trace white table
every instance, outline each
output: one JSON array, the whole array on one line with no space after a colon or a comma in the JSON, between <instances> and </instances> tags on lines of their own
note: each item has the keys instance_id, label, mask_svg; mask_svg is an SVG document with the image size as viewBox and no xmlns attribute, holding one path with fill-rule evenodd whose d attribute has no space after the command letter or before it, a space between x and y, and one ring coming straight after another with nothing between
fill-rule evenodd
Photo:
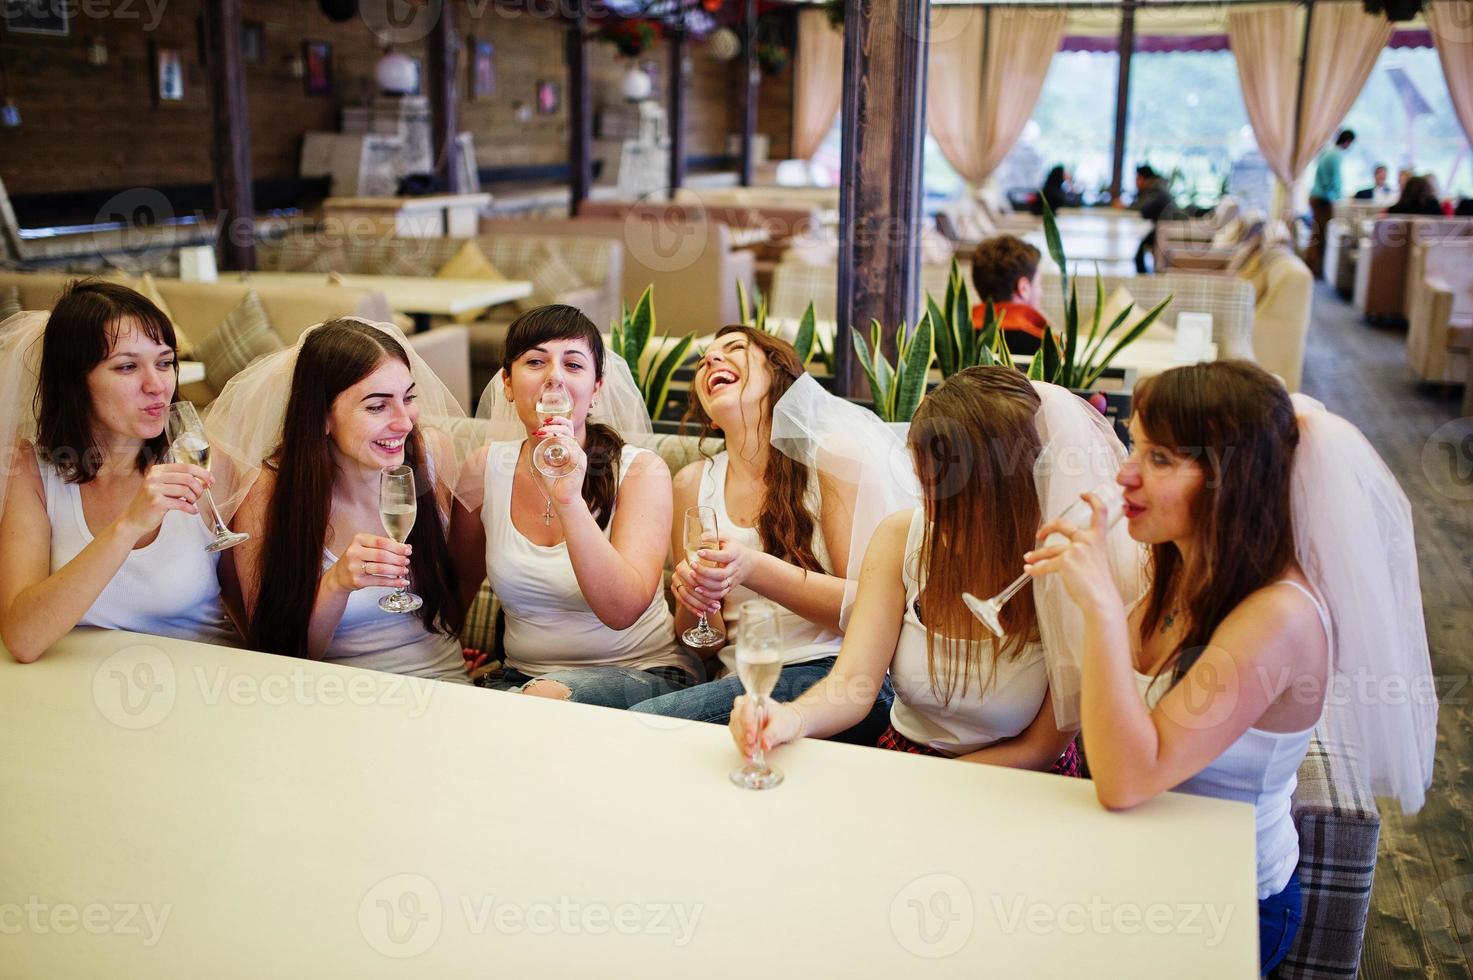
<instances>
[{"instance_id":1,"label":"white table","mask_svg":"<svg viewBox=\"0 0 1473 980\"><path fill-rule=\"evenodd\" d=\"M251 272L241 276L243 280L301 286L320 285L324 287L335 285L381 293L394 311L414 316L416 331L428 330L432 315L455 315L531 296L533 287L529 281L469 279L304 272Z\"/></svg>"},{"instance_id":2,"label":"white table","mask_svg":"<svg viewBox=\"0 0 1473 980\"><path fill-rule=\"evenodd\" d=\"M1089 782L809 740L774 753L788 780L769 793L742 792L726 780L737 759L725 729L132 634L74 631L34 665L0 664L0 974L19 977L504 976L852 977L1010 977L1251 978L1257 963L1253 809L1245 805L1170 794L1125 814L1104 811Z\"/></svg>"}]
</instances>

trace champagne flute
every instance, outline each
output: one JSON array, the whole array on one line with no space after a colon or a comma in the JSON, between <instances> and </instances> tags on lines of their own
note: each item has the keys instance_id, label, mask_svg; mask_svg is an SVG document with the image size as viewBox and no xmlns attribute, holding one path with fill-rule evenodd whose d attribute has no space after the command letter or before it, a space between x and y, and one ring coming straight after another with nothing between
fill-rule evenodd
<instances>
[{"instance_id":1,"label":"champagne flute","mask_svg":"<svg viewBox=\"0 0 1473 980\"><path fill-rule=\"evenodd\" d=\"M977 619L1000 639L1007 635L1000 622L1000 614L1003 606L1031 580L1026 571L996 595L983 601L967 591L962 594L963 601ZM1094 488L1090 493L1105 506L1107 514L1106 526L1111 527L1122 517L1124 508L1123 489L1112 479ZM1059 519L1076 527L1088 526L1092 518L1092 510L1088 501L1081 498L1076 500L1060 515ZM1070 543L1065 536L1054 531L1044 540L1043 547L1061 546Z\"/></svg>"},{"instance_id":2,"label":"champagne flute","mask_svg":"<svg viewBox=\"0 0 1473 980\"><path fill-rule=\"evenodd\" d=\"M405 543L416 520L417 502L413 469L406 465L396 465L382 471L380 479L380 516L387 534L398 543ZM401 586L395 592L380 599L379 608L390 613L409 613L421 608L423 599L412 593L406 593Z\"/></svg>"},{"instance_id":3,"label":"champagne flute","mask_svg":"<svg viewBox=\"0 0 1473 980\"><path fill-rule=\"evenodd\" d=\"M743 604L740 609L736 662L738 674L745 690L755 701L757 714L756 731L760 733L763 729L769 697L780 675L783 664L778 625L780 612L772 603L765 600L753 600ZM731 771L728 776L734 784L743 788L758 790L773 788L783 781L783 773L767 765L759 734L752 756L747 764Z\"/></svg>"},{"instance_id":4,"label":"champagne flute","mask_svg":"<svg viewBox=\"0 0 1473 980\"><path fill-rule=\"evenodd\" d=\"M172 456L175 462L192 464L208 470L210 459L210 445L206 432L193 404L186 401L176 401L169 405L166 421L166 430ZM250 534L230 531L219 513L210 491L206 489L198 501L200 517L213 537L206 547L206 552L220 552L248 540Z\"/></svg>"},{"instance_id":5,"label":"champagne flute","mask_svg":"<svg viewBox=\"0 0 1473 980\"><path fill-rule=\"evenodd\" d=\"M684 518L684 535L687 561L693 570L700 564L697 553L700 549L717 547L719 543L719 532L715 510L710 507L693 507L686 510ZM706 614L702 611L697 625L682 633L682 639L689 647L706 648L719 645L724 641L724 636L709 626Z\"/></svg>"},{"instance_id":6,"label":"champagne flute","mask_svg":"<svg viewBox=\"0 0 1473 980\"><path fill-rule=\"evenodd\" d=\"M571 474L576 468L576 443L566 437L556 436L543 439L533 450L532 461L537 470L550 479L557 479ZM574 407L571 395L561 383L551 380L543 388L539 394L536 404L539 420L549 417L567 417Z\"/></svg>"}]
</instances>

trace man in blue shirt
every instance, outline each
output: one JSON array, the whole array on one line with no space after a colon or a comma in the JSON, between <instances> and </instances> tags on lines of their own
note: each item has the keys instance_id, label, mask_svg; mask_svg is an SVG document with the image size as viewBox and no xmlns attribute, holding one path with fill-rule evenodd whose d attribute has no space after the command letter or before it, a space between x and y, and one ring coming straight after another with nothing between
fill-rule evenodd
<instances>
[{"instance_id":1,"label":"man in blue shirt","mask_svg":"<svg viewBox=\"0 0 1473 980\"><path fill-rule=\"evenodd\" d=\"M1342 197L1341 165L1344 152L1355 140L1355 133L1349 129L1342 129L1337 136L1334 145L1323 152L1318 159L1309 199L1311 211L1311 237L1305 260L1314 276L1318 279L1322 272L1325 239L1329 223L1333 217L1333 204Z\"/></svg>"}]
</instances>

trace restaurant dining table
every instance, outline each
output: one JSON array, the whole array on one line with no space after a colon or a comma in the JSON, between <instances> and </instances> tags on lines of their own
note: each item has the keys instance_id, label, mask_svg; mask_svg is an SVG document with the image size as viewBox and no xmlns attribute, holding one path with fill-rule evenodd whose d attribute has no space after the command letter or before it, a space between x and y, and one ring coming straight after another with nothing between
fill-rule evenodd
<instances>
[{"instance_id":1,"label":"restaurant dining table","mask_svg":"<svg viewBox=\"0 0 1473 980\"><path fill-rule=\"evenodd\" d=\"M726 776L739 760L725 728L138 634L77 629L28 666L0 656L0 976L13 977L526 977L1012 977L1250 978L1257 975L1254 810L1248 805L1168 793L1125 813L1104 810L1088 781L808 739L771 753L787 780L768 792L737 789Z\"/></svg>"},{"instance_id":2,"label":"restaurant dining table","mask_svg":"<svg viewBox=\"0 0 1473 980\"><path fill-rule=\"evenodd\" d=\"M306 272L251 272L240 275L241 280L302 286L321 285L325 287L338 286L381 293L395 312L408 314L414 319L416 333L428 330L435 315L452 316L531 296L533 287L530 281L471 279Z\"/></svg>"}]
</instances>

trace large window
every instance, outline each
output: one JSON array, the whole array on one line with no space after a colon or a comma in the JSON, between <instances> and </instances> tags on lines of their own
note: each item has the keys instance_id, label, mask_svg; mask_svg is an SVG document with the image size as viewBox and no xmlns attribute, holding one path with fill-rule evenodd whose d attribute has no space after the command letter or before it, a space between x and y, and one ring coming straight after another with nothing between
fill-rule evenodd
<instances>
[{"instance_id":1,"label":"large window","mask_svg":"<svg viewBox=\"0 0 1473 980\"><path fill-rule=\"evenodd\" d=\"M1015 145L994 174L1000 188L1006 192L1037 190L1051 167L1062 164L1071 175L1074 187L1090 201L1107 196L1111 177L1114 109L1120 56L1115 52L1063 51L1053 56L1037 106Z\"/></svg>"},{"instance_id":2,"label":"large window","mask_svg":"<svg viewBox=\"0 0 1473 980\"><path fill-rule=\"evenodd\" d=\"M1437 52L1430 48L1387 48L1383 52L1343 125L1356 131L1358 138L1346 156L1343 166L1343 183L1346 195L1371 185L1373 166L1382 162L1390 168L1393 187L1399 170L1406 167L1420 174L1432 174L1441 197L1473 196L1473 167L1467 139L1456 118Z\"/></svg>"}]
</instances>

